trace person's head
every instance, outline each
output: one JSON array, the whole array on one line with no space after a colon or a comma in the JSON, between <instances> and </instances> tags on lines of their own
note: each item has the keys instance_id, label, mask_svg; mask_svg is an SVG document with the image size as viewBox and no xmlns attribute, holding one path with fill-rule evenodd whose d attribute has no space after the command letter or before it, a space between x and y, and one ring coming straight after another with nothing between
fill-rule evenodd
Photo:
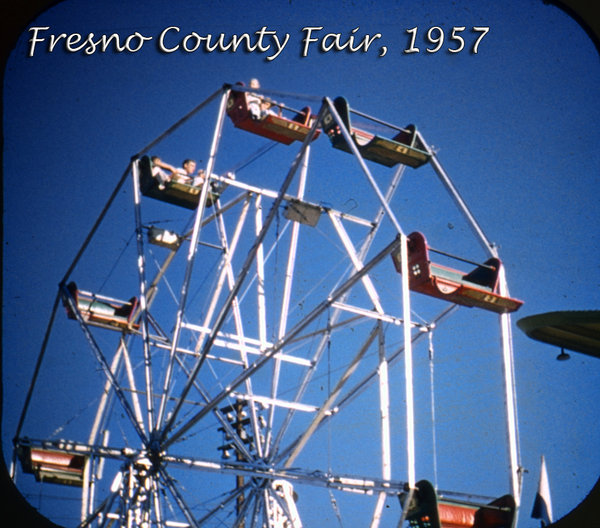
<instances>
[{"instance_id":1,"label":"person's head","mask_svg":"<svg viewBox=\"0 0 600 528\"><path fill-rule=\"evenodd\" d=\"M259 79L254 78L250 80L249 87L253 89L258 89L260 88L260 84L258 80Z\"/></svg>"},{"instance_id":2,"label":"person's head","mask_svg":"<svg viewBox=\"0 0 600 528\"><path fill-rule=\"evenodd\" d=\"M187 160L184 160L182 165L187 174L193 174L195 171L196 167L196 163L194 160L190 159L185 159Z\"/></svg>"}]
</instances>

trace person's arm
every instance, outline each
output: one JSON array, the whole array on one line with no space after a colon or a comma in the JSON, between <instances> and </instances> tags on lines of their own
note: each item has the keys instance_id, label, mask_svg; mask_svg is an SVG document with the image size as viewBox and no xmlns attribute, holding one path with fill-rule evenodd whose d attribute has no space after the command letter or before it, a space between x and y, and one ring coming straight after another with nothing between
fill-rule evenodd
<instances>
[{"instance_id":1,"label":"person's arm","mask_svg":"<svg viewBox=\"0 0 600 528\"><path fill-rule=\"evenodd\" d=\"M167 163L162 161L159 157L155 157L153 159L152 157L153 164L159 167L169 171L172 173L170 174L175 174L177 171L177 169L171 165Z\"/></svg>"}]
</instances>

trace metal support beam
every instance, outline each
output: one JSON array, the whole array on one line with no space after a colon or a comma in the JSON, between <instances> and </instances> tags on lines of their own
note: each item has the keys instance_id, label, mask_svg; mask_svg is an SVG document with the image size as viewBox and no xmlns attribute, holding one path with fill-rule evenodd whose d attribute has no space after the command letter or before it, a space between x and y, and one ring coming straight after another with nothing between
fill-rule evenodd
<instances>
[{"instance_id":1,"label":"metal support beam","mask_svg":"<svg viewBox=\"0 0 600 528\"><path fill-rule=\"evenodd\" d=\"M352 276L325 300L312 310L307 316L288 332L285 338L281 340L261 358L251 365L233 381L203 409L196 414L185 424L165 441L164 446L169 446L178 439L196 423L215 407L243 382L261 368L292 339L296 336L310 324L334 302L352 288L366 274L397 248L399 244L398 240L394 240L379 253L359 271Z\"/></svg>"},{"instance_id":2,"label":"metal support beam","mask_svg":"<svg viewBox=\"0 0 600 528\"><path fill-rule=\"evenodd\" d=\"M111 384L123 408L136 432L144 445L148 444L148 440L144 432L143 424L138 421L134 412L125 396L102 351L90 331L88 327L67 288L65 284L61 284L61 288L63 296L80 325L95 357Z\"/></svg>"},{"instance_id":3,"label":"metal support beam","mask_svg":"<svg viewBox=\"0 0 600 528\"><path fill-rule=\"evenodd\" d=\"M290 447L280 454L278 459L281 460L284 453L290 449L292 450L285 460L284 467L287 468L291 467L295 460L310 438L317 429L324 418L330 411L343 388L356 369L377 335L379 330L379 323L373 329L365 342L348 366L331 393L320 407L318 412L304 432Z\"/></svg>"},{"instance_id":4,"label":"metal support beam","mask_svg":"<svg viewBox=\"0 0 600 528\"><path fill-rule=\"evenodd\" d=\"M204 345L199 358L192 372L191 379L184 388L180 398L180 402L185 398L194 380L201 368L205 358L212 345L215 338L229 312L232 302L237 295L248 273L250 266L254 259L258 248L262 243L278 211L278 209L288 188L291 183L302 160L306 149L312 140L324 112L324 108L322 108L317 119L303 143L299 153L297 155L286 177L266 219L260 234L256 239L248 255L235 284L224 304L215 322L210 336ZM162 439L165 440L173 426L180 410L180 404L174 410L169 421L162 430Z\"/></svg>"},{"instance_id":5,"label":"metal support beam","mask_svg":"<svg viewBox=\"0 0 600 528\"><path fill-rule=\"evenodd\" d=\"M388 209L381 205L375 216L373 221L362 225L368 225L370 230L362 245L358 254L359 259L364 259L369 251ZM313 366L307 371L296 394L295 401L298 402L303 395L307 387L327 345L327 337L325 334L320 342L312 359ZM401 165L395 173L384 197L385 202L389 204L399 184L405 167ZM279 446L291 422L293 415L293 409L286 416L275 440L273 449L276 453ZM328 327L335 328L342 313L341 309L336 307L332 311ZM334 306L339 302L344 303L347 294L331 305Z\"/></svg>"},{"instance_id":6,"label":"metal support beam","mask_svg":"<svg viewBox=\"0 0 600 528\"><path fill-rule=\"evenodd\" d=\"M378 323L378 332L379 370L378 368L379 380L380 410L381 436L381 449L382 479L387 481L391 480L391 443L389 403L389 392L388 363L385 354L385 344L383 330L381 323ZM384 492L380 492L377 501L370 528L376 528L379 526L385 503L387 496Z\"/></svg>"},{"instance_id":7,"label":"metal support beam","mask_svg":"<svg viewBox=\"0 0 600 528\"><path fill-rule=\"evenodd\" d=\"M404 322L403 328L404 332L404 358L406 413L406 434L408 485L410 489L414 488L416 482L415 473L415 443L414 420L414 399L413 376L411 321L410 300L409 279L408 258L401 258L401 267L402 303L403 308ZM408 239L406 235L400 233L400 251L402 255L408 255Z\"/></svg>"},{"instance_id":8,"label":"metal support beam","mask_svg":"<svg viewBox=\"0 0 600 528\"><path fill-rule=\"evenodd\" d=\"M140 293L139 298L140 305L141 327L143 346L144 369L146 389L146 405L148 429L152 434L157 426L155 422L153 395L152 362L151 357L149 339L147 305L145 260L141 211L140 179L139 174L139 162L135 161L132 167L132 173L134 196L134 203L136 230L136 238L138 255L137 260Z\"/></svg>"},{"instance_id":9,"label":"metal support beam","mask_svg":"<svg viewBox=\"0 0 600 528\"><path fill-rule=\"evenodd\" d=\"M207 178L201 189L198 206L196 211L187 260L184 278L181 288L178 307L172 341L172 348L169 362L164 381L165 394L169 394L173 372L174 358L178 344L187 301L188 290L198 245L202 219L209 190L209 178L213 171L218 147L221 135L229 91L224 91L221 97L218 116L212 142L206 170ZM164 431L163 424L165 417L166 398L162 397L157 418L157 430L161 430L164 439ZM171 425L176 414L176 411L169 422Z\"/></svg>"},{"instance_id":10,"label":"metal support beam","mask_svg":"<svg viewBox=\"0 0 600 528\"><path fill-rule=\"evenodd\" d=\"M298 222L293 222L289 245L288 257L283 288L280 322L278 332L278 339L282 339L285 334L287 327L288 318L296 259L300 225ZM302 200L304 197L308 167L308 160L310 152L310 147L307 147L303 160L299 180L297 194L297 199ZM281 358L275 357L273 369L271 388L271 396L274 400L277 396L279 388L279 381L281 370ZM274 420L275 406L270 406L268 418L268 427L267 434L265 438L265 455L269 455L272 438L272 431Z\"/></svg>"},{"instance_id":11,"label":"metal support beam","mask_svg":"<svg viewBox=\"0 0 600 528\"><path fill-rule=\"evenodd\" d=\"M477 238L488 255L492 257L498 257L495 245L489 241L483 230L477 221L448 175L443 168L435 153L425 141L418 131L418 137L424 146L426 151L430 152L430 162L434 170L442 183L467 221Z\"/></svg>"},{"instance_id":12,"label":"metal support beam","mask_svg":"<svg viewBox=\"0 0 600 528\"><path fill-rule=\"evenodd\" d=\"M381 205L384 209L398 234L403 233L399 223L390 207L388 202L382 193L367 166L355 143L341 118L340 117L333 103L328 97L324 99L329 111L338 125L343 136L359 163L363 172L374 191Z\"/></svg>"},{"instance_id":13,"label":"metal support beam","mask_svg":"<svg viewBox=\"0 0 600 528\"><path fill-rule=\"evenodd\" d=\"M505 400L506 424L508 443L509 466L511 491L516 503L517 511L520 503L522 488L522 473L519 442L517 408L514 367L514 357L512 343L511 321L510 314L506 313L499 316L501 334ZM501 267L499 275L499 290L501 295L509 297L504 267Z\"/></svg>"}]
</instances>

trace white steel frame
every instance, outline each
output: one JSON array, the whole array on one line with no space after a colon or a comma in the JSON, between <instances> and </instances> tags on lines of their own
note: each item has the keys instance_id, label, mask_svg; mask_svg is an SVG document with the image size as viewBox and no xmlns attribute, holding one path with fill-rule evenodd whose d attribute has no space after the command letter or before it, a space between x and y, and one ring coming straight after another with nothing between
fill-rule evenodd
<instances>
[{"instance_id":1,"label":"white steel frame","mask_svg":"<svg viewBox=\"0 0 600 528\"><path fill-rule=\"evenodd\" d=\"M406 259L402 259L401 302L395 307L385 307L370 273L397 248L406 255L407 238L389 204L405 171L403 164L395 171L387 189L381 191L330 99L324 98L310 134L305 138L278 192L236 180L225 180L239 194L226 204L217 203L211 213L206 207L208 184L203 187L191 230L185 236L188 251L172 333L168 335L156 325L151 314L157 288L181 248L172 249L153 279L148 282L138 158L155 142L133 159L129 167L133 181L140 305L136 317L140 329L123 333L110 362L65 286L68 273L59 290L77 318L92 351L107 378L87 442L55 442L27 439L27 445L83 454L89 457L82 492L81 526L106 526L118 518L125 527L147 522L149 526L203 526L225 509L235 509L232 526L272 526L272 508L288 513L288 527L299 528L300 521L268 483L278 480L376 496L370 527L379 526L386 500L416 486L412 346L455 309L451 306L426 325L412 321ZM265 293L266 240L283 203L292 199L304 203L311 141L326 112L332 114L380 205L371 220L351 215L317 204L307 204L322 211L322 221L329 221L353 267L323 299L292 325L289 317L301 223L291 222L278 323L273 339L267 332L269 307ZM298 469L294 464L317 430L337 415L374 381L378 380L381 468L381 476L339 475L326 470ZM371 329L321 404L309 404L303 400L335 330L367 321ZM207 294L208 308L202 321L187 316L189 289L204 227L214 223L220 237L221 258L217 285ZM239 484L210 511L197 516L169 472L171 467L235 475ZM388 366L400 357L404 360L406 415L406 476L393 480ZM509 314L500 316L511 490L518 504L521 484ZM177 454L178 443L200 423L214 417L232 444L238 459L227 461ZM139 448L113 447L105 434L109 401L115 397L139 438ZM429 146L420 138L431 156L430 163L488 254L497 257L497 248L490 243ZM214 360L229 364L239 371L218 393L208 391L199 380L201 372ZM206 172L212 175L219 150L229 92L227 86L203 102L198 109L221 97ZM253 447L246 443L234 421L221 410L229 402L244 402L249 412L249 430L256 441ZM247 283L255 282L257 335L245 332L240 303ZM97 486L104 460L119 460L124 465L108 496L98 497ZM280 376L283 365L294 365L304 371L292 398L281 395ZM234 268L233 259L240 246L243 228L254 219L254 241L241 266ZM377 349L377 367L350 387L352 376L371 347ZM403 345L391 354L386 348L383 324L403 327ZM372 255L371 248L382 222L389 222L398 236ZM130 351L134 340L141 340L143 353L143 386L138 387ZM303 431L290 442L288 433L296 413L313 415ZM356 247L345 227L346 223L369 228L360 246ZM157 387L154 357L159 350L168 355L168 364ZM254 391L255 376L269 370L272 380L267 392ZM296 354L294 348L310 338L318 338L310 357ZM368 304L360 307L349 300L355 287L366 293ZM182 344L182 332L196 336L193 348ZM286 414L277 430L274 426L276 411ZM500 274L501 294L509 294L504 275ZM327 313L326 326L315 327L318 318ZM190 401L198 408L191 415L182 413L184 406L189 413ZM264 422L259 415L260 405L269 409ZM163 502L161 488L169 492L169 507ZM269 212L263 217L263 204L270 203ZM121 385L119 374L123 372L127 390ZM224 323L232 316L234 331ZM186 378L182 389L173 382ZM289 191L294 180L298 182L296 192ZM170 507L180 512L171 519Z\"/></svg>"}]
</instances>

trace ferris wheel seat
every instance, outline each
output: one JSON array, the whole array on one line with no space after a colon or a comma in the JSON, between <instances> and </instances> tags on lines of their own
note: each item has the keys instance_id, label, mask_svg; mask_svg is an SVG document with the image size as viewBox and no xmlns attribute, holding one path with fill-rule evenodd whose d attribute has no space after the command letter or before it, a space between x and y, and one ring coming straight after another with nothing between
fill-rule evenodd
<instances>
[{"instance_id":1,"label":"ferris wheel seat","mask_svg":"<svg viewBox=\"0 0 600 528\"><path fill-rule=\"evenodd\" d=\"M430 155L417 134L416 127L412 124L403 129L391 139L376 135L352 126L349 105L346 99L338 96L334 101L335 108L343 124L350 134L362 157L368 160L391 167L400 163L414 168L418 168L429 161ZM327 134L333 147L349 153L353 152L343 135L339 125L328 110L323 120L324 130Z\"/></svg>"},{"instance_id":2,"label":"ferris wheel seat","mask_svg":"<svg viewBox=\"0 0 600 528\"><path fill-rule=\"evenodd\" d=\"M153 174L152 162L148 156L144 156L139 160L140 178L140 188L143 195L168 203L190 209L195 209L198 207L202 186L196 186L181 182L173 181L169 181L161 184ZM220 197L219 193L209 191L206 200L206 206L210 208Z\"/></svg>"},{"instance_id":3,"label":"ferris wheel seat","mask_svg":"<svg viewBox=\"0 0 600 528\"><path fill-rule=\"evenodd\" d=\"M132 324L132 320L138 305L138 300L135 296L126 301L115 299L105 296L79 290L73 281L66 287L73 300L82 319L89 324L111 328L126 329L130 327L135 329L139 328L139 324ZM73 310L71 304L65 299L62 300L67 312L67 316L71 319L77 319L77 316Z\"/></svg>"},{"instance_id":4,"label":"ferris wheel seat","mask_svg":"<svg viewBox=\"0 0 600 528\"><path fill-rule=\"evenodd\" d=\"M289 220L297 222L314 227L316 226L322 213L321 207L298 199L290 199L287 203L284 209L284 216Z\"/></svg>"},{"instance_id":5,"label":"ferris wheel seat","mask_svg":"<svg viewBox=\"0 0 600 528\"><path fill-rule=\"evenodd\" d=\"M279 106L278 114L272 111L252 111L252 99L257 106L268 100L257 94L251 94L244 92L232 90L227 103L227 114L235 127L284 144L289 145L295 141L303 141L308 135L316 118L311 112L310 106L305 107L290 118L284 116L280 105L272 104L271 108ZM316 140L320 131L316 130L312 140Z\"/></svg>"},{"instance_id":6,"label":"ferris wheel seat","mask_svg":"<svg viewBox=\"0 0 600 528\"><path fill-rule=\"evenodd\" d=\"M429 255L430 249L423 233L415 232L408 236L408 254L409 288L413 291L468 307L476 307L499 313L509 313L517 310L523 305L522 301L501 295L498 291L499 285L499 273L502 263L498 258L490 258L485 263L477 265L472 271L466 272L451 268L431 261ZM402 256L399 250L392 254L392 260L397 271L401 274Z\"/></svg>"},{"instance_id":7,"label":"ferris wheel seat","mask_svg":"<svg viewBox=\"0 0 600 528\"><path fill-rule=\"evenodd\" d=\"M505 495L488 503L479 505L470 502L452 501L439 498L434 488L430 482L424 480L417 482L412 501L408 507L406 518L412 528L512 528L516 507L514 499L511 495ZM400 497L401 502L406 501L406 494Z\"/></svg>"},{"instance_id":8,"label":"ferris wheel seat","mask_svg":"<svg viewBox=\"0 0 600 528\"><path fill-rule=\"evenodd\" d=\"M18 453L22 468L24 473L33 474L38 482L46 482L79 487L83 487L84 473L87 457L83 455L48 449L35 448L27 446L20 446Z\"/></svg>"},{"instance_id":9,"label":"ferris wheel seat","mask_svg":"<svg viewBox=\"0 0 600 528\"><path fill-rule=\"evenodd\" d=\"M179 235L168 230L159 228L154 226L150 226L147 235L149 243L169 249L174 250L180 246L182 239Z\"/></svg>"}]
</instances>

